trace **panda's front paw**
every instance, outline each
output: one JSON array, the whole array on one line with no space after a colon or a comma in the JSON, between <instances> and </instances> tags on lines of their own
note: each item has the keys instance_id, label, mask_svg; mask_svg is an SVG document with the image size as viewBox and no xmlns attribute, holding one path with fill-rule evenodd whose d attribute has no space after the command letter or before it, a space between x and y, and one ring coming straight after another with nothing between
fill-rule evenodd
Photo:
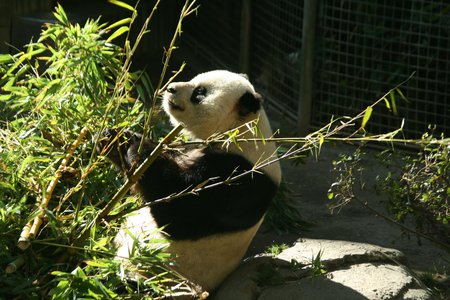
<instances>
[{"instance_id":1,"label":"panda's front paw","mask_svg":"<svg viewBox=\"0 0 450 300\"><path fill-rule=\"evenodd\" d=\"M120 130L107 128L100 134L96 148L98 153L105 156L123 172L127 174L133 171L142 156L137 154L142 137L142 135L129 130ZM148 147L146 142L141 155L146 155Z\"/></svg>"},{"instance_id":2,"label":"panda's front paw","mask_svg":"<svg viewBox=\"0 0 450 300\"><path fill-rule=\"evenodd\" d=\"M104 129L98 137L98 141L97 144L96 149L98 153L103 155L107 154L112 146L114 146L110 143L116 138L117 134L117 130L109 128L105 129L105 131Z\"/></svg>"},{"instance_id":3,"label":"panda's front paw","mask_svg":"<svg viewBox=\"0 0 450 300\"><path fill-rule=\"evenodd\" d=\"M125 170L124 165L124 153L126 153L126 138L123 137L123 134L120 134L120 131L110 128L106 128L108 129L103 130L99 136L97 145L96 149L99 154L107 157L111 162L122 170Z\"/></svg>"}]
</instances>

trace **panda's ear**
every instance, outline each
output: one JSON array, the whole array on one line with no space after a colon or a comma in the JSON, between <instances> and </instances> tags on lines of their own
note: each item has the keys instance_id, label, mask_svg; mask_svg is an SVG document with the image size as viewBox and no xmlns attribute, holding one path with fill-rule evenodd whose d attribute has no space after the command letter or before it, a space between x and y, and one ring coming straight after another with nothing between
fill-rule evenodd
<instances>
[{"instance_id":1,"label":"panda's ear","mask_svg":"<svg viewBox=\"0 0 450 300\"><path fill-rule=\"evenodd\" d=\"M255 93L247 92L239 99L238 107L238 111L239 115L243 117L246 116L251 113L255 113L259 110L260 110L262 103L262 97L259 93Z\"/></svg>"}]
</instances>

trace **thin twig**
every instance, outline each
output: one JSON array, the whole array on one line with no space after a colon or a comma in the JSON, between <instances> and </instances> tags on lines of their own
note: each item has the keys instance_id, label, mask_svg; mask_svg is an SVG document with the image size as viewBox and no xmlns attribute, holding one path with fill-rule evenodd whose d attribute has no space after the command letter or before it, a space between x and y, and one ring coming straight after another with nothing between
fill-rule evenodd
<instances>
[{"instance_id":1,"label":"thin twig","mask_svg":"<svg viewBox=\"0 0 450 300\"><path fill-rule=\"evenodd\" d=\"M154 200L139 207L127 211L127 213L137 210L143 207L155 205L161 203L169 202L175 199L198 193L225 184L229 184L255 172L260 172L261 169L279 161L295 157L299 154L313 148L319 148L324 141L339 141L350 142L373 141L385 143L395 141L418 144L425 142L421 140L405 140L392 138L401 130L397 130L384 134L362 137L354 137L357 133L359 129L348 137L334 137L345 129L354 127L357 121L364 117L366 110L351 118L341 118L335 119L317 131L312 133L305 137L299 138L277 138L271 137L267 138L263 137L259 138L226 138L227 135L232 136L232 133L238 132L238 136L242 136L248 132L259 132L259 130L254 130L250 128L249 124L255 121L249 122L227 132L215 136L203 141L197 141L177 142L169 146L179 146L185 144L201 144L208 145L217 143L221 143L225 146L232 142L237 144L241 142L268 142L287 143L302 144L299 148L292 147L282 155L278 157L274 154L262 162L255 164L253 168L228 178L222 181L195 187L176 194ZM411 77L409 78L385 94L369 107L374 107L381 102L393 91L409 80ZM429 143L446 143L449 139L437 140L429 141ZM247 128L247 130L240 130L243 128ZM123 216L123 214L119 214L116 216Z\"/></svg>"},{"instance_id":2,"label":"thin twig","mask_svg":"<svg viewBox=\"0 0 450 300\"><path fill-rule=\"evenodd\" d=\"M369 205L368 203L361 200L358 197L354 196L353 199L355 200L366 208L371 211L385 220L398 226L404 230L417 235L423 238L428 240L437 245L448 251L450 251L450 246L447 244L439 241L425 234L410 228L402 224L378 211L378 210Z\"/></svg>"},{"instance_id":3,"label":"thin twig","mask_svg":"<svg viewBox=\"0 0 450 300\"><path fill-rule=\"evenodd\" d=\"M156 100L161 93L163 84L169 64L173 50L176 49L175 44L178 38L182 34L182 29L181 31L183 21L191 12L195 11L198 7L193 7L197 0L193 0L190 4L190 0L186 0L180 14L176 29L172 37L170 44L165 53L164 62L163 66L158 83L155 89L152 101L152 107L144 123L143 133L143 137L140 144L138 149L138 153L140 153L142 149L144 138L148 133L150 129L150 126L153 115ZM177 75L184 67L184 63L179 71L174 75ZM173 80L174 76L173 75L169 81Z\"/></svg>"}]
</instances>

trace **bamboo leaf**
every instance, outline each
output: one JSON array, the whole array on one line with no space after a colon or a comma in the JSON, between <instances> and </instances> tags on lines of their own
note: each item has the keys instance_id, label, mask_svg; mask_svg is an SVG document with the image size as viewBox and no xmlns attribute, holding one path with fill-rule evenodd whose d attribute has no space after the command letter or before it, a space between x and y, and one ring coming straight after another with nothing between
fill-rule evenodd
<instances>
[{"instance_id":1,"label":"bamboo leaf","mask_svg":"<svg viewBox=\"0 0 450 300\"><path fill-rule=\"evenodd\" d=\"M127 32L128 32L129 28L128 26L123 26L118 29L112 34L111 35L107 40L107 42L109 42Z\"/></svg>"},{"instance_id":2,"label":"bamboo leaf","mask_svg":"<svg viewBox=\"0 0 450 300\"><path fill-rule=\"evenodd\" d=\"M384 100L386 106L389 111L392 111L391 106L389 100L385 97L381 98Z\"/></svg>"},{"instance_id":3,"label":"bamboo leaf","mask_svg":"<svg viewBox=\"0 0 450 300\"><path fill-rule=\"evenodd\" d=\"M55 10L54 16L63 24L67 26L69 25L69 22L66 14L64 10L60 4L59 3Z\"/></svg>"},{"instance_id":4,"label":"bamboo leaf","mask_svg":"<svg viewBox=\"0 0 450 300\"><path fill-rule=\"evenodd\" d=\"M371 106L368 106L365 111L362 122L361 127L361 129L364 129L371 116L373 109Z\"/></svg>"},{"instance_id":5,"label":"bamboo leaf","mask_svg":"<svg viewBox=\"0 0 450 300\"><path fill-rule=\"evenodd\" d=\"M324 137L321 133L320 135L319 142L319 148L320 150L324 142Z\"/></svg>"},{"instance_id":6,"label":"bamboo leaf","mask_svg":"<svg viewBox=\"0 0 450 300\"><path fill-rule=\"evenodd\" d=\"M210 179L208 179L198 184L193 190L194 191L200 190L201 189L205 186L210 182Z\"/></svg>"},{"instance_id":7,"label":"bamboo leaf","mask_svg":"<svg viewBox=\"0 0 450 300\"><path fill-rule=\"evenodd\" d=\"M28 167L31 163L36 162L49 162L50 160L49 158L43 157L38 157L32 156L30 155L23 160L18 171L18 176L21 177L26 167Z\"/></svg>"},{"instance_id":8,"label":"bamboo leaf","mask_svg":"<svg viewBox=\"0 0 450 300\"><path fill-rule=\"evenodd\" d=\"M108 264L104 263L98 261L90 260L86 260L83 262L90 266L95 267L101 268L106 267L108 266L106 265Z\"/></svg>"},{"instance_id":9,"label":"bamboo leaf","mask_svg":"<svg viewBox=\"0 0 450 300\"><path fill-rule=\"evenodd\" d=\"M124 2L116 0L107 0L111 3L120 7L124 8L133 12L136 12L136 9L132 6Z\"/></svg>"},{"instance_id":10,"label":"bamboo leaf","mask_svg":"<svg viewBox=\"0 0 450 300\"><path fill-rule=\"evenodd\" d=\"M8 76L12 74L16 69L18 67L27 60L31 59L32 57L45 51L46 50L42 48L42 49L33 50L26 53L21 53L19 58L18 59L14 64L8 71L7 74ZM6 76L5 74L4 78Z\"/></svg>"},{"instance_id":11,"label":"bamboo leaf","mask_svg":"<svg viewBox=\"0 0 450 300\"><path fill-rule=\"evenodd\" d=\"M12 56L9 54L0 54L0 64L8 63L13 61L13 56Z\"/></svg>"},{"instance_id":12,"label":"bamboo leaf","mask_svg":"<svg viewBox=\"0 0 450 300\"><path fill-rule=\"evenodd\" d=\"M403 93L399 88L396 88L395 90L401 97L404 101L409 102L408 100Z\"/></svg>"},{"instance_id":13,"label":"bamboo leaf","mask_svg":"<svg viewBox=\"0 0 450 300\"><path fill-rule=\"evenodd\" d=\"M117 27L122 26L120 25L130 24L132 20L132 18L127 18L120 20L110 25L106 28L106 30L110 30Z\"/></svg>"},{"instance_id":14,"label":"bamboo leaf","mask_svg":"<svg viewBox=\"0 0 450 300\"><path fill-rule=\"evenodd\" d=\"M397 115L398 113L396 103L394 91L391 91L389 94L390 100L392 107L392 113L393 111L394 115Z\"/></svg>"},{"instance_id":15,"label":"bamboo leaf","mask_svg":"<svg viewBox=\"0 0 450 300\"><path fill-rule=\"evenodd\" d=\"M15 191L16 190L14 186L12 184L2 181L0 181L0 188L4 189L5 190L7 189Z\"/></svg>"}]
</instances>

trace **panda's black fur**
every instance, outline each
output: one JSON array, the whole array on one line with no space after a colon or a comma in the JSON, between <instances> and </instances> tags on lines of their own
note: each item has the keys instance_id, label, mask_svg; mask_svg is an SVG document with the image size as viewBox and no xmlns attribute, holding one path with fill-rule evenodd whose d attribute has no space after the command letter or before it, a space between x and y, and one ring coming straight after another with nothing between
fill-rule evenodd
<instances>
[{"instance_id":1,"label":"panda's black fur","mask_svg":"<svg viewBox=\"0 0 450 300\"><path fill-rule=\"evenodd\" d=\"M128 257L135 239L145 242L156 228L163 227L164 233L159 232L156 237L163 235L169 240L168 252L177 254L174 269L207 291L215 289L238 265L263 220L264 214L276 192L281 178L281 170L276 158L276 147L273 142L244 142L237 146L231 143L226 147L216 144L208 146L193 146L165 151L158 157L134 186L134 190L147 203L200 186L217 185L189 195L145 207L128 216L123 228L115 239L118 257ZM269 137L273 134L261 103L261 98L245 75L218 70L200 74L188 82L171 83L164 94L163 107L174 125L184 124L184 133L191 139L206 139L213 135L242 126L240 133L242 138ZM113 139L117 143L109 149L108 158L126 174L141 163L155 148L156 143L148 140L144 142L141 153L136 153L142 137L138 134L126 131L117 138L115 130L106 130L99 148L107 146ZM258 131L252 130L245 123L258 119ZM248 172L236 181L220 184L230 178L244 172ZM254 165L275 161L254 170Z\"/></svg>"},{"instance_id":2,"label":"panda's black fur","mask_svg":"<svg viewBox=\"0 0 450 300\"><path fill-rule=\"evenodd\" d=\"M228 184L223 184L167 202L160 203L153 205L151 209L153 217L160 228L164 226L164 232L173 240L194 240L214 234L233 232L249 228L257 223L263 216L278 187L266 174L259 172L250 172L241 178ZM253 169L253 165L243 156L211 148L203 148L195 163L184 169L174 162L176 158L185 155L178 151L168 151L158 157L139 180L135 187L147 203L173 195L185 190L189 190L207 181L208 185L226 180L233 174L239 174ZM109 154L110 159L118 166L130 168L132 164L140 164L155 148L156 144L147 140L143 145L140 160L136 161L141 135L128 132L117 141L123 156ZM109 140L114 137L114 132L110 130L107 134Z\"/></svg>"}]
</instances>

